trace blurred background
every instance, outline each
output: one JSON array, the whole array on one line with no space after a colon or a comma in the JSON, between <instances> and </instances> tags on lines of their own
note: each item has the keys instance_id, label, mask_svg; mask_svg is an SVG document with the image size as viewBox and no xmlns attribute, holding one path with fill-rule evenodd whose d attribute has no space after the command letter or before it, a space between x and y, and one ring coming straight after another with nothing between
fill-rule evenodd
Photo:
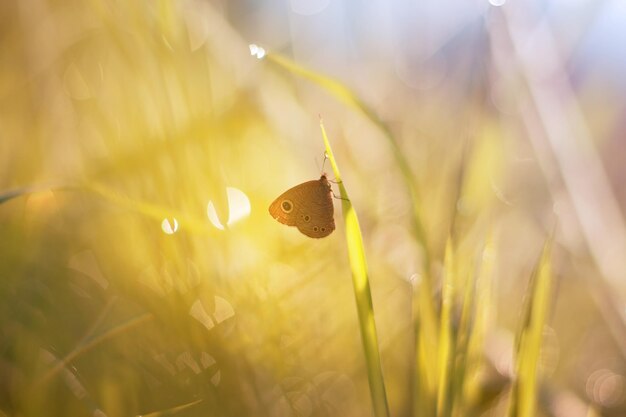
<instances>
[{"instance_id":1,"label":"blurred background","mask_svg":"<svg viewBox=\"0 0 626 417\"><path fill-rule=\"evenodd\" d=\"M477 348L452 415L507 416L515 365L516 342L530 280L545 241L553 236L552 287L538 365L538 416L626 416L626 187L626 26L626 4L620 0L445 1L399 1L279 0L261 2L230 0L132 1L24 0L0 2L0 416L364 416L372 414L339 200L335 206L336 232L317 241L273 220L267 206L287 188L320 176L324 152L318 121L322 115L346 187L361 221L391 416L426 415L416 403L416 288L426 279L438 312L446 242L453 242L462 274L471 282L485 256L494 264L489 276L476 286L482 314L475 329ZM351 90L366 108L337 99L337 86ZM335 79L334 88L315 76Z\"/></svg>"}]
</instances>

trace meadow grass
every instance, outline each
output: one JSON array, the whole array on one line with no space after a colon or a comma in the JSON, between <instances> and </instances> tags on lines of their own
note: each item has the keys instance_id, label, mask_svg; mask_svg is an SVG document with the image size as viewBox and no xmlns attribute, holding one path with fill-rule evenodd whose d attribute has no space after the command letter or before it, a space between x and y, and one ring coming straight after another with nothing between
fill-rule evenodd
<instances>
[{"instance_id":1,"label":"meadow grass","mask_svg":"<svg viewBox=\"0 0 626 417\"><path fill-rule=\"evenodd\" d=\"M388 99L369 104L353 87L272 50L251 59L245 39L209 2L74 2L37 2L39 8L1 4L0 69L0 174L0 341L0 416L105 416L406 417L541 416L572 417L567 410L582 410L589 415L622 415L624 399L618 391L623 360L597 314L597 307L577 280L583 274L602 279L582 253L562 244L570 229L550 234L546 227L558 205L527 155L518 126L463 89L451 72L449 88L440 95L395 88ZM327 238L314 241L274 221L267 213L268 204L282 189L315 176L312 159L321 152L315 115L321 111L342 134L321 127L322 141L339 187L343 226ZM206 217L210 202L222 227ZM167 219L176 220L176 230L161 227ZM567 285L555 285L559 275L571 277ZM378 112L389 106L393 117Z\"/></svg>"},{"instance_id":2,"label":"meadow grass","mask_svg":"<svg viewBox=\"0 0 626 417\"><path fill-rule=\"evenodd\" d=\"M476 371L483 360L480 353L481 336L487 331L490 297L490 278L493 260L492 245L483 252L482 279L465 264L461 277L455 254L454 241L447 239L439 300L434 299L427 239L423 227L417 190L409 165L391 132L369 107L345 86L336 80L297 64L281 55L270 53L267 60L314 83L354 110L359 112L383 132L393 152L397 168L406 185L407 192L411 197L413 231L424 253L423 275L416 287L414 325L416 338L415 351L416 360L412 396L413 415L445 417L474 415L477 411L475 405L469 406L466 397L471 375L467 369ZM525 295L527 302L515 352L517 367L510 394L509 415L529 417L536 413L539 359L543 331L550 303L550 251L547 243ZM387 415L384 393L384 382L380 366L366 265L360 229L343 184L322 124L322 131L327 153L338 181L343 201L343 209L357 305L375 415ZM475 333L477 342L471 347L470 341ZM482 328L474 330L476 318ZM480 303L476 303L476 292L480 293ZM363 324L369 316L370 326ZM439 312L435 311L434 305L439 305ZM358 291L365 286L366 292ZM470 348L478 351L470 352Z\"/></svg>"}]
</instances>

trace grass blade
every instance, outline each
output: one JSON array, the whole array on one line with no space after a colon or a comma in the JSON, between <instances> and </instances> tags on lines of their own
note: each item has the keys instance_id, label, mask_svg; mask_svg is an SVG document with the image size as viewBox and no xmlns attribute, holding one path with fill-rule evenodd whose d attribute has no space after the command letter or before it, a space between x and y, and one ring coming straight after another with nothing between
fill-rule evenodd
<instances>
[{"instance_id":1,"label":"grass blade","mask_svg":"<svg viewBox=\"0 0 626 417\"><path fill-rule=\"evenodd\" d=\"M269 53L266 58L270 62L294 74L311 81L324 89L337 99L360 113L368 119L383 133L389 144L397 165L400 170L410 198L412 209L412 230L424 253L424 269L427 274L430 270L430 253L422 218L418 188L407 160L390 130L372 109L368 106L352 91L337 80L304 67L281 55L273 53Z\"/></svg>"},{"instance_id":2,"label":"grass blade","mask_svg":"<svg viewBox=\"0 0 626 417\"><path fill-rule=\"evenodd\" d=\"M59 182L50 182L46 184L34 185L5 191L0 193L0 204L4 203L15 198L32 194L44 191L61 191L73 188L68 185L63 184Z\"/></svg>"},{"instance_id":3,"label":"grass blade","mask_svg":"<svg viewBox=\"0 0 626 417\"><path fill-rule=\"evenodd\" d=\"M379 417L389 417L389 412L378 344L374 312L369 282L368 272L362 237L356 212L351 203L344 185L327 136L323 124L320 123L323 138L327 155L338 183L342 200L342 209L345 225L349 259L351 268L361 335L364 349L374 416Z\"/></svg>"},{"instance_id":4,"label":"grass blade","mask_svg":"<svg viewBox=\"0 0 626 417\"><path fill-rule=\"evenodd\" d=\"M414 381L414 386L418 391L414 392L414 413L423 414L424 409L429 410L436 391L437 365L437 343L438 327L437 316L432 296L433 288L431 272L431 256L426 233L424 226L418 187L408 161L390 130L371 108L364 103L356 94L337 80L304 67L279 54L269 53L266 57L267 61L312 82L324 89L341 102L360 113L373 123L383 134L389 145L396 163L401 173L411 204L411 229L423 253L422 278L420 282L420 290L415 294L414 303L414 316L419 322L414 322L415 334L416 357ZM432 415L432 411L426 411L426 415Z\"/></svg>"},{"instance_id":5,"label":"grass blade","mask_svg":"<svg viewBox=\"0 0 626 417\"><path fill-rule=\"evenodd\" d=\"M90 192L114 205L127 209L158 221L171 217L178 219L185 228L199 234L202 233L209 234L215 230L209 226L205 219L197 216L190 215L184 212L167 207L137 199L133 199L122 194L101 183L92 182L84 185L84 190Z\"/></svg>"},{"instance_id":6,"label":"grass blade","mask_svg":"<svg viewBox=\"0 0 626 417\"><path fill-rule=\"evenodd\" d=\"M493 235L489 233L487 237L481 256L477 273L476 282L472 285L473 291L471 295L473 307L466 331L467 337L466 346L462 348L465 352L465 360L463 370L463 382L459 392L458 415L464 415L469 416L478 415L490 398L483 397L484 391L477 376L484 364L484 345L487 332L494 327L493 323L496 313L493 298L494 287L493 278L495 267L495 262L497 258Z\"/></svg>"},{"instance_id":7,"label":"grass blade","mask_svg":"<svg viewBox=\"0 0 626 417\"><path fill-rule=\"evenodd\" d=\"M454 368L455 348L455 343L453 319L453 314L454 302L456 295L456 279L455 272L456 264L451 240L449 239L446 246L444 264L445 262L445 270L444 279L442 285L442 303L440 321L438 369L437 417L446 417L450 415L451 411L451 399L450 395L451 381Z\"/></svg>"},{"instance_id":8,"label":"grass blade","mask_svg":"<svg viewBox=\"0 0 626 417\"><path fill-rule=\"evenodd\" d=\"M415 335L415 353L412 397L413 416L425 416L430 417L435 415L435 410L437 390L438 354L438 316L428 307L432 305L432 294L426 280L419 279L416 283L413 296L414 323Z\"/></svg>"},{"instance_id":9,"label":"grass blade","mask_svg":"<svg viewBox=\"0 0 626 417\"><path fill-rule=\"evenodd\" d=\"M517 338L516 367L517 374L512 389L509 407L509 417L531 417L535 415L538 379L538 371L543 331L551 300L552 270L550 257L551 253L551 241L548 241L545 245L535 272L531 279L527 293L529 297L525 306L524 319Z\"/></svg>"},{"instance_id":10,"label":"grass blade","mask_svg":"<svg viewBox=\"0 0 626 417\"><path fill-rule=\"evenodd\" d=\"M454 371L452 376L451 387L452 415L457 415L465 409L464 404L463 394L467 381L466 382L468 364L471 358L469 349L470 345L470 339L473 333L474 321L477 308L476 303L476 276L474 272L463 273L464 281L464 291L462 299L460 318L456 335L456 356L454 359Z\"/></svg>"}]
</instances>

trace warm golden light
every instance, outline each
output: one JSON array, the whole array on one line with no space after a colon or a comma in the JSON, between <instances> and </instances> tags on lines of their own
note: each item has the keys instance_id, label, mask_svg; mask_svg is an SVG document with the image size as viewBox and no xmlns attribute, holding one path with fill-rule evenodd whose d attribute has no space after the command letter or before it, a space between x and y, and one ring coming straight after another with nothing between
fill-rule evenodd
<instances>
[{"instance_id":1,"label":"warm golden light","mask_svg":"<svg viewBox=\"0 0 626 417\"><path fill-rule=\"evenodd\" d=\"M161 227L164 233L169 235L173 234L178 231L178 220L175 218L167 218L162 220Z\"/></svg>"},{"instance_id":2,"label":"warm golden light","mask_svg":"<svg viewBox=\"0 0 626 417\"><path fill-rule=\"evenodd\" d=\"M626 1L557 0L401 1L294 0L262 1L0 0L0 417L165 416L370 417L573 417L626 416Z\"/></svg>"},{"instance_id":3,"label":"warm golden light","mask_svg":"<svg viewBox=\"0 0 626 417\"><path fill-rule=\"evenodd\" d=\"M249 46L250 54L258 59L262 59L265 57L266 53L265 49L255 44L250 44Z\"/></svg>"},{"instance_id":4,"label":"warm golden light","mask_svg":"<svg viewBox=\"0 0 626 417\"><path fill-rule=\"evenodd\" d=\"M226 190L227 194L229 211L228 216L227 226L231 226L250 215L251 207L249 199L243 191L233 187L227 187ZM216 208L212 201L209 201L207 208L207 215L211 223L217 228L221 230L225 230L225 226L221 222L217 214Z\"/></svg>"}]
</instances>

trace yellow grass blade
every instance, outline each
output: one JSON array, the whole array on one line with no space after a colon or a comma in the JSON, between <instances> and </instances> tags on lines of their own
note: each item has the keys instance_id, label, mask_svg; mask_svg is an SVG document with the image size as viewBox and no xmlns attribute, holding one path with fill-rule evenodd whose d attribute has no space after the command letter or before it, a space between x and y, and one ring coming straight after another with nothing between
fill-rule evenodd
<instances>
[{"instance_id":1,"label":"yellow grass blade","mask_svg":"<svg viewBox=\"0 0 626 417\"><path fill-rule=\"evenodd\" d=\"M483 248L476 280L474 287L473 316L468 333L468 340L465 348L465 364L463 385L459 393L461 397L457 415L475 415L483 396L482 388L477 376L480 370L484 365L484 349L485 337L488 330L493 328L493 324L496 314L493 298L493 276L497 257L493 236L489 233Z\"/></svg>"},{"instance_id":2,"label":"yellow grass blade","mask_svg":"<svg viewBox=\"0 0 626 417\"><path fill-rule=\"evenodd\" d=\"M517 340L516 364L517 376L512 388L509 412L510 417L531 417L535 415L538 381L540 377L539 372L539 360L544 326L550 305L552 281L551 252L551 241L547 241L544 248L535 272L532 276L528 290L528 299L525 307L524 318Z\"/></svg>"},{"instance_id":3,"label":"yellow grass blade","mask_svg":"<svg viewBox=\"0 0 626 417\"><path fill-rule=\"evenodd\" d=\"M437 390L438 354L438 318L432 307L432 295L427 280L420 279L416 282L413 297L414 322L415 334L415 352L412 400L413 415L416 417L433 416L435 412Z\"/></svg>"},{"instance_id":4,"label":"yellow grass blade","mask_svg":"<svg viewBox=\"0 0 626 417\"><path fill-rule=\"evenodd\" d=\"M471 270L463 273L464 280L463 285L464 285L460 316L456 338L455 347L456 356L454 359L454 372L452 373L451 390L450 396L453 403L451 411L452 415L459 415L459 412L465 409L463 396L464 388L467 382L468 373L467 371L470 360L475 359L470 356L470 339L473 333L476 313L477 308L476 303L476 277Z\"/></svg>"},{"instance_id":5,"label":"yellow grass blade","mask_svg":"<svg viewBox=\"0 0 626 417\"><path fill-rule=\"evenodd\" d=\"M327 156L330 162L339 186L342 202L342 209L345 225L349 259L351 268L363 347L365 355L373 409L375 417L388 417L389 413L386 393L379 351L374 313L362 236L356 212L352 205L345 187L341 180L341 176L323 125L320 123Z\"/></svg>"},{"instance_id":6,"label":"yellow grass blade","mask_svg":"<svg viewBox=\"0 0 626 417\"><path fill-rule=\"evenodd\" d=\"M419 192L413 173L407 160L390 130L376 114L354 93L340 82L329 77L304 67L279 54L269 53L266 57L267 61L280 67L296 75L309 80L327 91L340 101L363 115L379 129L387 140L406 187L407 193L410 198L412 215L411 220L412 232L421 248L423 253L422 277L418 297L414 299L414 309L416 320L419 315L420 323L415 322L416 358L414 381L415 389L426 391L414 392L414 412L418 412L423 407L431 407L424 403L431 401L436 389L437 365L436 361L438 324L432 297L431 257L428 241L423 223L423 217ZM426 362L420 363L420 359ZM418 400L421 404L415 404Z\"/></svg>"},{"instance_id":7,"label":"yellow grass blade","mask_svg":"<svg viewBox=\"0 0 626 417\"><path fill-rule=\"evenodd\" d=\"M176 218L184 225L186 229L201 234L210 234L213 230L205 219L195 216L189 215L181 211L137 199L132 199L116 192L110 188L100 183L93 182L84 185L84 190L89 191L115 205L126 208L143 215L160 221L165 218L171 217Z\"/></svg>"},{"instance_id":8,"label":"yellow grass blade","mask_svg":"<svg viewBox=\"0 0 626 417\"><path fill-rule=\"evenodd\" d=\"M55 182L50 182L50 183L38 185L34 185L25 187L17 188L0 192L0 204L4 203L15 198L32 194L45 191L66 191L72 189L73 187L61 183Z\"/></svg>"},{"instance_id":9,"label":"yellow grass blade","mask_svg":"<svg viewBox=\"0 0 626 417\"><path fill-rule=\"evenodd\" d=\"M385 124L358 96L339 81L304 67L282 55L274 53L268 53L266 60L294 74L311 81L324 89L340 101L363 115L373 123L385 136L392 151L395 160L402 174L412 206L412 230L424 253L424 269L427 274L430 270L430 257L428 244L423 224L423 218L417 185L415 181L408 162L394 137L389 129Z\"/></svg>"},{"instance_id":10,"label":"yellow grass blade","mask_svg":"<svg viewBox=\"0 0 626 417\"><path fill-rule=\"evenodd\" d=\"M453 314L454 301L456 294L456 262L451 240L449 239L446 245L444 264L445 262L445 271L442 286L442 302L439 332L438 376L437 411L437 417L445 417L450 415L451 411L451 403L450 392L455 353L455 340L453 332L452 314Z\"/></svg>"}]
</instances>

